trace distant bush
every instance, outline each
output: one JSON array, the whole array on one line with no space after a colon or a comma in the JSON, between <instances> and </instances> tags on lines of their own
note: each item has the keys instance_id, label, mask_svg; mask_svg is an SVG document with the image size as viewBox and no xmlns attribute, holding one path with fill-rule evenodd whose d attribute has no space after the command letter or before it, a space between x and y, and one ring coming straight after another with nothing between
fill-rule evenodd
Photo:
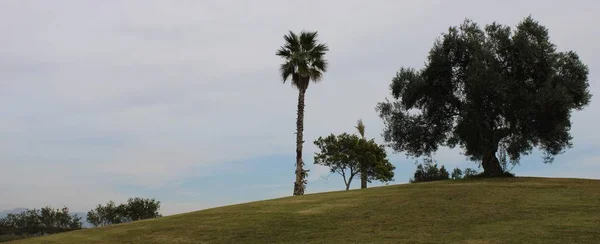
<instances>
[{"instance_id":1,"label":"distant bush","mask_svg":"<svg viewBox=\"0 0 600 244\"><path fill-rule=\"evenodd\" d=\"M443 165L438 169L438 164L434 162L431 158L424 158L424 164L418 164L415 172L413 177L408 181L411 183L425 182L442 180L446 180L450 178L450 176L448 172Z\"/></svg>"},{"instance_id":2,"label":"distant bush","mask_svg":"<svg viewBox=\"0 0 600 244\"><path fill-rule=\"evenodd\" d=\"M127 202L116 206L113 201L109 201L105 206L99 205L94 209L89 211L87 214L87 221L95 226L102 226L123 223L140 220L161 217L160 213L158 211L160 208L160 201L156 201L155 199L130 198Z\"/></svg>"},{"instance_id":3,"label":"distant bush","mask_svg":"<svg viewBox=\"0 0 600 244\"><path fill-rule=\"evenodd\" d=\"M466 179L481 178L488 178L489 176L484 175L483 172L478 172L477 170L470 168L465 168L463 172L465 174L461 177ZM514 174L511 173L507 171L503 171L500 175L494 177L514 177ZM458 178L456 179L460 179L462 178ZM455 170L458 169L457 167ZM455 179L454 176L453 179Z\"/></svg>"},{"instance_id":4,"label":"distant bush","mask_svg":"<svg viewBox=\"0 0 600 244\"><path fill-rule=\"evenodd\" d=\"M463 173L461 169L457 168L455 168L452 173L451 176L451 178L456 180L457 179L462 179L463 175Z\"/></svg>"},{"instance_id":5,"label":"distant bush","mask_svg":"<svg viewBox=\"0 0 600 244\"><path fill-rule=\"evenodd\" d=\"M473 177L479 174L476 169L466 168L464 171L464 178L468 178Z\"/></svg>"},{"instance_id":6,"label":"distant bush","mask_svg":"<svg viewBox=\"0 0 600 244\"><path fill-rule=\"evenodd\" d=\"M424 165L419 164L413 178L409 179L411 183L431 181L439 180L443 180L450 179L447 177L447 173L443 165L438 169L436 163L433 163L431 159L426 159ZM457 167L452 170L450 178L455 180L461 179L476 178L488 177L481 174L484 172L479 172L475 169L470 168L466 168L463 170ZM514 174L507 171L505 171L497 177L514 177ZM505 160L502 164L504 170L508 164L507 165Z\"/></svg>"},{"instance_id":7,"label":"distant bush","mask_svg":"<svg viewBox=\"0 0 600 244\"><path fill-rule=\"evenodd\" d=\"M12 213L1 219L0 220L0 240L5 241L26 238L24 237L43 235L82 229L82 217L69 214L69 209L65 207L61 209L54 209L50 207L45 207L41 209L32 209L24 211L20 213Z\"/></svg>"}]
</instances>

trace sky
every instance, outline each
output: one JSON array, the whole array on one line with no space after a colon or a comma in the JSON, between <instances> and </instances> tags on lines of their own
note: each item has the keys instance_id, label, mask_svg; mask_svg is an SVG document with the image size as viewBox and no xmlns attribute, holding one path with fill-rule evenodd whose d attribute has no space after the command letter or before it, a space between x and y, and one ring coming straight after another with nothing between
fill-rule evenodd
<instances>
[{"instance_id":1,"label":"sky","mask_svg":"<svg viewBox=\"0 0 600 244\"><path fill-rule=\"evenodd\" d=\"M166 215L243 202L289 196L293 190L295 154L295 130L297 91L281 81L278 70L281 59L275 55L287 31L319 31L319 40L329 45L329 69L322 82L310 86L306 95L304 159L310 171L307 193L344 190L341 177L330 175L327 168L313 166L314 139L332 133L353 132L357 119L362 118L366 126L366 136L382 143L383 124L375 111L376 104L388 97L390 80L401 67L421 68L434 41L451 26L459 25L467 18L483 25L495 22L513 26L529 15L547 27L559 51L574 50L590 69L589 84L593 97L590 106L572 114L573 148L558 156L553 164L544 165L537 150L523 158L513 172L520 176L569 177L600 179L600 108L598 75L600 71L599 22L600 2L592 0L568 1L533 0L529 1L358 1L294 1L272 0L254 1L108 0L66 1L2 0L0 8L0 210L20 207L31 208L68 206L73 211L87 211L110 200L121 202L130 197L156 198L162 202L161 212ZM433 157L448 168L476 168L478 164L466 160L459 149L442 148ZM390 150L388 154L396 169L395 184L406 183L415 169L415 160ZM360 187L356 180L352 188Z\"/></svg>"}]
</instances>

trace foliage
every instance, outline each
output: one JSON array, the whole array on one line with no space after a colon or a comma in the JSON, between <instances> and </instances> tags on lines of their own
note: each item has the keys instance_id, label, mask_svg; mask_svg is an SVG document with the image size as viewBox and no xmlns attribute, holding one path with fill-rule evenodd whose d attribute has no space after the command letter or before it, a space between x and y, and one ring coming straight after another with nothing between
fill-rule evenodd
<instances>
[{"instance_id":1,"label":"foliage","mask_svg":"<svg viewBox=\"0 0 600 244\"><path fill-rule=\"evenodd\" d=\"M137 197L135 198L129 198L125 206L126 215L129 221L134 221L153 218L160 217L162 216L158 211L160 208L160 201L156 201L155 199L146 199Z\"/></svg>"},{"instance_id":2,"label":"foliage","mask_svg":"<svg viewBox=\"0 0 600 244\"><path fill-rule=\"evenodd\" d=\"M284 62L280 67L280 73L284 83L291 77L291 84L300 90L306 90L311 80L316 83L321 80L323 73L327 71L328 63L324 56L329 49L327 45L323 43L319 43L317 39L319 32L309 32L303 31L298 35L291 31L284 36L285 44L277 50L276 55L283 58Z\"/></svg>"},{"instance_id":3,"label":"foliage","mask_svg":"<svg viewBox=\"0 0 600 244\"><path fill-rule=\"evenodd\" d=\"M89 211L87 214L87 221L91 224L95 226L102 226L127 222L126 214L125 213L123 204L117 206L113 201L109 201L104 207L100 204L94 209Z\"/></svg>"},{"instance_id":4,"label":"foliage","mask_svg":"<svg viewBox=\"0 0 600 244\"><path fill-rule=\"evenodd\" d=\"M316 164L329 167L331 172L340 174L343 178L346 186L346 190L348 190L353 178L360 174L362 167L367 174L368 181L376 180L384 182L393 181L395 167L388 161L386 152L384 146L376 144L372 139L367 141L355 135L351 135L347 133L338 135L332 134L324 138L320 137L313 142L321 152L315 153L314 162Z\"/></svg>"},{"instance_id":5,"label":"foliage","mask_svg":"<svg viewBox=\"0 0 600 244\"><path fill-rule=\"evenodd\" d=\"M479 172L475 169L469 168L465 168L464 171L458 168L455 168L452 173L451 178L454 179L466 179L483 178L487 177L483 172ZM514 177L514 174L510 173L509 170L504 170L507 168L504 166L502 166L503 170L502 174L499 176L504 177Z\"/></svg>"},{"instance_id":6,"label":"foliage","mask_svg":"<svg viewBox=\"0 0 600 244\"><path fill-rule=\"evenodd\" d=\"M0 220L0 235L23 235L27 236L32 235L41 235L81 229L82 227L81 217L76 215L69 214L69 209L65 207L61 209L56 209L49 207L45 207L41 209L31 209L18 213L11 213Z\"/></svg>"},{"instance_id":7,"label":"foliage","mask_svg":"<svg viewBox=\"0 0 600 244\"><path fill-rule=\"evenodd\" d=\"M397 152L403 151L412 156L429 155L441 146L460 146L471 160L480 160L486 176L502 175L503 171L495 154L500 144L506 146L506 153L512 161L518 161L521 155L530 153L535 146L544 152L544 161L550 163L553 157L571 146L570 117L572 110L582 110L590 101L587 66L582 63L575 51L557 52L554 44L550 40L547 29L528 16L512 31L510 27L494 23L483 28L467 19L460 27L452 27L433 45L424 68L420 70L402 67L393 80L390 89L395 100L378 103L377 110L385 125L384 134L385 141Z\"/></svg>"},{"instance_id":8,"label":"foliage","mask_svg":"<svg viewBox=\"0 0 600 244\"><path fill-rule=\"evenodd\" d=\"M306 91L311 80L314 82L320 81L324 72L326 72L328 64L326 59L324 58L325 54L329 49L327 45L317 41L317 32L307 32L303 31L298 35L291 31L284 38L286 43L277 50L276 55L284 59L284 63L280 67L280 73L284 83L291 77L291 84L299 90L298 96L296 130L296 179L294 183L294 190L293 195L303 195L307 184L308 170L304 169L304 163L302 158L304 121L304 103Z\"/></svg>"},{"instance_id":9,"label":"foliage","mask_svg":"<svg viewBox=\"0 0 600 244\"><path fill-rule=\"evenodd\" d=\"M365 139L365 126L361 118L357 121L357 125L355 127L363 139L364 137Z\"/></svg>"},{"instance_id":10,"label":"foliage","mask_svg":"<svg viewBox=\"0 0 600 244\"><path fill-rule=\"evenodd\" d=\"M462 179L463 175L463 173L461 169L457 167L456 169L455 167L451 175L451 178L456 180L457 179Z\"/></svg>"},{"instance_id":11,"label":"foliage","mask_svg":"<svg viewBox=\"0 0 600 244\"><path fill-rule=\"evenodd\" d=\"M434 162L433 158L424 158L424 165L419 163L413 177L409 181L410 183L427 182L432 181L445 180L449 179L449 174L443 165L438 169L438 164Z\"/></svg>"},{"instance_id":12,"label":"foliage","mask_svg":"<svg viewBox=\"0 0 600 244\"><path fill-rule=\"evenodd\" d=\"M476 176L479 174L477 170L470 168L466 168L464 171L464 178L468 178Z\"/></svg>"},{"instance_id":13,"label":"foliage","mask_svg":"<svg viewBox=\"0 0 600 244\"><path fill-rule=\"evenodd\" d=\"M116 205L113 201L109 201L105 206L99 205L94 209L89 211L87 214L87 221L95 226L102 226L123 223L140 220L161 217L158 211L160 208L160 202L154 199L134 198L130 198L127 202L119 205Z\"/></svg>"}]
</instances>

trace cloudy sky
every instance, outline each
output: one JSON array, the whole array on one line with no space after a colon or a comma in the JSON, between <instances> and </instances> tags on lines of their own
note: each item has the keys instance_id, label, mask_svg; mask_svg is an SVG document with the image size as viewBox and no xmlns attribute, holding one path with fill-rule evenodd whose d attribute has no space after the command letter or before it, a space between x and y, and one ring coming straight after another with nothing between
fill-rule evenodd
<instances>
[{"instance_id":1,"label":"cloudy sky","mask_svg":"<svg viewBox=\"0 0 600 244\"><path fill-rule=\"evenodd\" d=\"M331 133L353 132L356 119L365 120L367 135L381 142L382 123L374 110L375 104L388 96L388 84L401 66L421 68L434 40L450 26L459 25L466 17L484 25L494 21L513 26L530 14L550 29L551 38L561 51L574 49L589 67L592 102L585 110L573 113L574 148L557 157L553 165L544 165L538 152L525 157L515 171L518 175L560 177L600 178L600 109L598 75L600 71L599 22L600 3L596 1L429 1L266 1L149 1L78 1L44 1L2 0L0 8L0 210L18 207L68 206L75 211L86 211L98 204L113 200L119 202L133 196L152 197L163 202L162 213L172 214L222 205L291 195L294 177L295 126L297 91L280 81L278 66L281 60L273 54L283 42L282 36L289 30L317 30L331 49L327 56L331 66L322 83L310 87L307 93L304 158L311 170L307 193L344 189L341 178L329 175L328 170L312 165L314 138ZM406 183L414 169L414 160L390 152L391 160L397 167L395 183ZM449 167L478 167L455 150L442 149L434 158Z\"/></svg>"}]
</instances>

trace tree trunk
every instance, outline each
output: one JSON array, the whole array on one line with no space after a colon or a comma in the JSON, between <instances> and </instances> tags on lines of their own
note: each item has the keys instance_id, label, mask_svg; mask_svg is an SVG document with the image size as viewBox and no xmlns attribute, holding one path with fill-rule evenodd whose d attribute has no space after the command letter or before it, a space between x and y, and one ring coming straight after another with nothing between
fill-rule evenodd
<instances>
[{"instance_id":1,"label":"tree trunk","mask_svg":"<svg viewBox=\"0 0 600 244\"><path fill-rule=\"evenodd\" d=\"M306 172L303 168L304 164L302 159L303 139L303 128L305 92L306 92L306 89L299 89L298 101L297 108L297 120L296 127L297 125L296 138L296 180L294 186L294 190L293 195L304 195L304 193L306 182L305 180L306 176Z\"/></svg>"},{"instance_id":2,"label":"tree trunk","mask_svg":"<svg viewBox=\"0 0 600 244\"><path fill-rule=\"evenodd\" d=\"M348 191L351 184L352 178L353 180L353 175L351 175L346 185L346 191Z\"/></svg>"},{"instance_id":3,"label":"tree trunk","mask_svg":"<svg viewBox=\"0 0 600 244\"><path fill-rule=\"evenodd\" d=\"M361 173L360 171L361 177L361 189L366 189L367 187L367 178L368 174L365 165L361 165ZM362 138L362 140L366 141L364 134L361 134ZM366 162L360 162L363 164ZM363 132L360 133L364 133L364 130Z\"/></svg>"},{"instance_id":4,"label":"tree trunk","mask_svg":"<svg viewBox=\"0 0 600 244\"><path fill-rule=\"evenodd\" d=\"M484 175L489 177L493 177L502 176L503 174L498 158L496 156L496 152L491 150L485 154L482 162L482 166L484 169Z\"/></svg>"},{"instance_id":5,"label":"tree trunk","mask_svg":"<svg viewBox=\"0 0 600 244\"><path fill-rule=\"evenodd\" d=\"M366 170L363 169L361 173L361 189L363 189L367 188L367 174Z\"/></svg>"}]
</instances>

